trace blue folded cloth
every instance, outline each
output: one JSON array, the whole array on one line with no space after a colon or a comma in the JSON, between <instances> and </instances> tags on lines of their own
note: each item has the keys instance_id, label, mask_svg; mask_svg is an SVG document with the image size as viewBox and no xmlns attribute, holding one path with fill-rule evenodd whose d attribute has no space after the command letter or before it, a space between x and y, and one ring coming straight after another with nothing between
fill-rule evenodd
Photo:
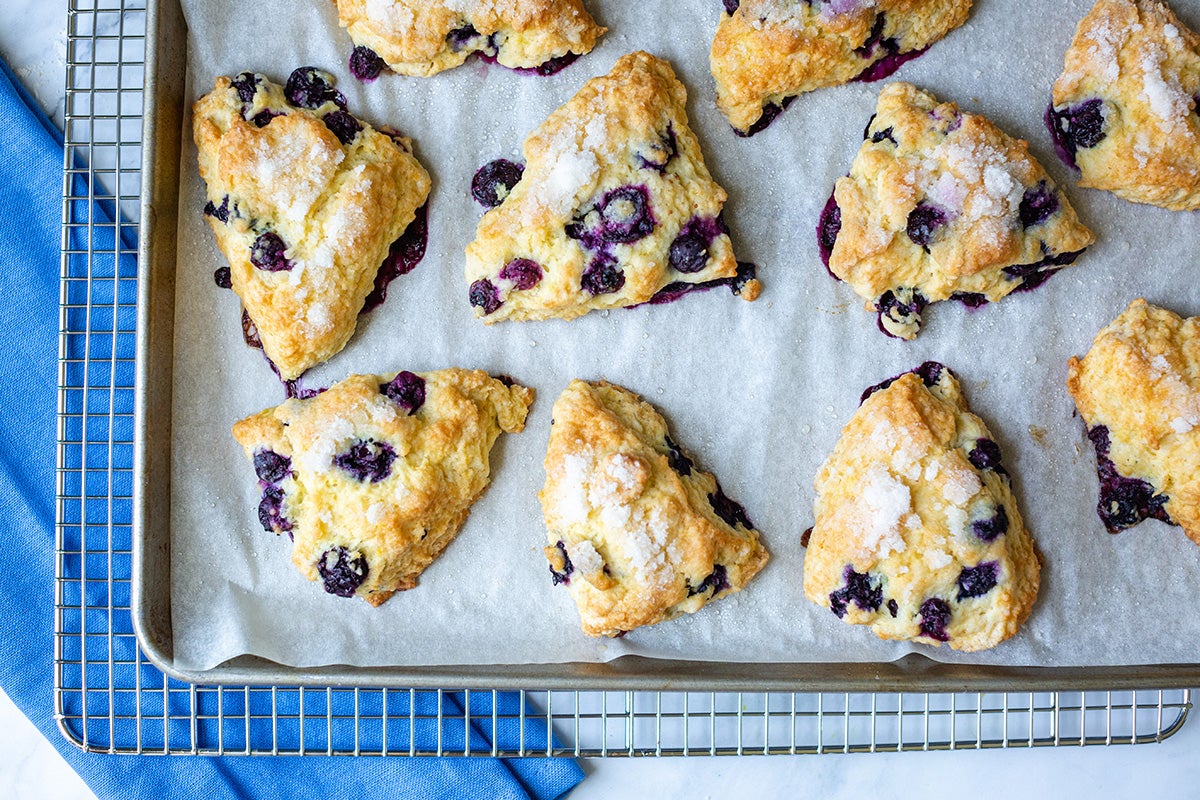
<instances>
[{"instance_id":1,"label":"blue folded cloth","mask_svg":"<svg viewBox=\"0 0 1200 800\"><path fill-rule=\"evenodd\" d=\"M0 686L55 746L100 798L347 798L499 798L549 800L567 793L584 775L570 759L414 758L178 757L158 759L86 754L60 736L53 717L55 460L63 152L61 136L0 59L0 252L7 254L0 275L0 382L10 398L0 423L0 503L8 535L6 565L0 575ZM460 695L417 692L414 711L418 718L440 707L454 724L426 720L407 731L409 694L403 691L387 697L388 715L405 723L387 731L389 749L408 748L395 737L414 735L418 749L432 749L439 740L447 751L464 748L467 736L474 751L491 749L481 725L464 730ZM89 231L94 255L79 254L78 274L108 276L134 274L133 255L113 256L114 235L122 236L122 250L132 250L132 225L114 226L111 203L78 200L72 217L102 223ZM511 748L521 732L516 697L501 693L498 703L500 745ZM199 729L192 729L186 690L180 719L171 720L163 735L171 741L176 729L198 730L199 746L216 745L215 720L202 720ZM128 470L131 453L90 447L85 459ZM471 719L491 719L491 694L471 695ZM357 712L378 718L383 709L379 692L365 692ZM121 604L122 598L91 597L90 592L117 592L121 583L93 587L89 580L87 605ZM524 726L525 745L536 749L545 745L545 724ZM272 700L268 693L249 695L250 714L271 714ZM128 630L128 612L119 607L108 624L116 634ZM127 529L129 506L115 503L104 509ZM86 252L88 229L74 230L67 246ZM87 301L89 288L83 281L67 290L70 302ZM142 685L163 686L161 673L143 665ZM271 731L250 730L251 747L269 746ZM295 746L297 738L281 728L277 734L279 747ZM89 197L85 178L75 177L72 195ZM137 703L132 694L116 694L113 705ZM83 400L72 395L65 400L78 413ZM68 575L79 560L63 557ZM283 716L300 711L294 706L275 709ZM114 304L112 296L91 298L98 304ZM109 325L128 330L127 323L109 319ZM75 330L74 312L68 312L67 327ZM380 744L363 739L363 750ZM108 367L107 353L98 366Z\"/></svg>"}]
</instances>

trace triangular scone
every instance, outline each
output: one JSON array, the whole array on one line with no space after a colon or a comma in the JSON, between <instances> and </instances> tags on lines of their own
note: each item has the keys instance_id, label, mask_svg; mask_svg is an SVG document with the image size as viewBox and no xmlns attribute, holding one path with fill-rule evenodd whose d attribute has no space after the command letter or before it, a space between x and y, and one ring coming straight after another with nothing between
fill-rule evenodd
<instances>
[{"instance_id":1,"label":"triangular scone","mask_svg":"<svg viewBox=\"0 0 1200 800\"><path fill-rule=\"evenodd\" d=\"M902 63L916 57L967 19L972 0L739 0L724 0L725 11L719 22L710 53L710 66L716 85L717 105L740 135L751 135L763 129L799 94L852 81L874 81L890 76Z\"/></svg>"},{"instance_id":2,"label":"triangular scone","mask_svg":"<svg viewBox=\"0 0 1200 800\"><path fill-rule=\"evenodd\" d=\"M376 78L385 65L401 75L428 76L461 65L474 53L512 69L550 75L574 61L578 56L589 52L606 29L597 25L580 0L336 0L340 27L346 28L355 46L350 62L351 72L364 81Z\"/></svg>"},{"instance_id":3,"label":"triangular scone","mask_svg":"<svg viewBox=\"0 0 1200 800\"><path fill-rule=\"evenodd\" d=\"M913 339L920 329L922 309L929 303L954 298L971 307L999 300L1014 291L1035 288L1095 240L1091 232L1081 224L1069 202L1029 152L1027 142L1009 137L983 116L962 112L952 103L944 103L907 83L892 83L880 92L876 114L867 125L864 141L848 175L837 180L833 195L822 213L817 232L820 253L832 275L847 282L878 313L880 330L896 338Z\"/></svg>"},{"instance_id":4,"label":"triangular scone","mask_svg":"<svg viewBox=\"0 0 1200 800\"><path fill-rule=\"evenodd\" d=\"M951 370L933 361L870 389L816 477L815 521L805 554L804 587L806 596L848 623L869 625L880 638L913 640L968 651L987 649L1014 635L1031 610L1039 588L1040 563L1018 509L996 445L983 422L969 411Z\"/></svg>"},{"instance_id":5,"label":"triangular scone","mask_svg":"<svg viewBox=\"0 0 1200 800\"><path fill-rule=\"evenodd\" d=\"M1063 74L1054 83L1051 105L1045 117L1061 159L1082 172L1080 186L1108 190L1127 200L1178 210L1200 210L1200 37L1178 20L1166 3L1159 0L1100 0L1080 22L1066 55Z\"/></svg>"},{"instance_id":6,"label":"triangular scone","mask_svg":"<svg viewBox=\"0 0 1200 800\"><path fill-rule=\"evenodd\" d=\"M199 170L208 187L205 213L230 266L231 283L257 329L264 351L286 381L340 352L354 332L358 316L392 245L411 223L430 191L430 177L413 155L409 140L379 132L347 112L344 96L333 88L332 76L312 68L300 68L282 88L258 74L243 73L234 78L218 77L214 89L193 106L193 133L199 153Z\"/></svg>"},{"instance_id":7,"label":"triangular scone","mask_svg":"<svg viewBox=\"0 0 1200 800\"><path fill-rule=\"evenodd\" d=\"M553 405L553 425L545 461L546 483L540 495L550 543L545 550L554 584L565 583L577 605L584 633L594 636L617 636L634 629L696 611L711 601L742 589L765 564L769 556L741 505L725 496L714 476L701 471L673 442L661 414L630 391L608 383L574 380Z\"/></svg>"},{"instance_id":8,"label":"triangular scone","mask_svg":"<svg viewBox=\"0 0 1200 800\"><path fill-rule=\"evenodd\" d=\"M254 465L263 494L258 513L263 528L293 537L293 564L311 581L321 581L327 592L344 597L358 596L377 607L395 592L415 587L420 574L452 540L489 480L489 453L500 432L521 432L534 391L476 370L450 369L420 374L354 375L309 399L293 399L236 423L232 431Z\"/></svg>"},{"instance_id":9,"label":"triangular scone","mask_svg":"<svg viewBox=\"0 0 1200 800\"><path fill-rule=\"evenodd\" d=\"M727 194L708 174L698 142L688 126L685 108L686 92L668 63L641 51L621 57L608 75L592 79L567 103L552 114L524 143L525 171L508 193L488 192L500 202L480 219L475 240L465 250L470 303L485 321L579 317L589 311L671 299L684 291L725 282L748 301L758 296L759 282L739 267L720 216Z\"/></svg>"},{"instance_id":10,"label":"triangular scone","mask_svg":"<svg viewBox=\"0 0 1200 800\"><path fill-rule=\"evenodd\" d=\"M1097 335L1084 359L1070 358L1067 384L1096 451L1100 485L1097 512L1109 531L1115 533L1150 518L1181 526L1188 537L1200 545L1200 317L1184 318L1138 299Z\"/></svg>"}]
</instances>

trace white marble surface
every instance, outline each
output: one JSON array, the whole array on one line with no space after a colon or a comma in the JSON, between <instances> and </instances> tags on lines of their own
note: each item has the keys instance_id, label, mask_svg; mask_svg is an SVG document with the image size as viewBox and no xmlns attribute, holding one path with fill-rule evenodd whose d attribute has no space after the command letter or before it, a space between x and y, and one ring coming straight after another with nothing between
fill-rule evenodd
<instances>
[{"instance_id":1,"label":"white marble surface","mask_svg":"<svg viewBox=\"0 0 1200 800\"><path fill-rule=\"evenodd\" d=\"M643 797L703 799L717 798L808 796L831 800L903 795L917 788L929 800L998 796L1033 797L1191 797L1200 795L1200 721L1193 721L1172 739L1158 745L944 753L780 757L619 759L585 761L588 777L571 795L571 800L590 800ZM66 0L0 0L0 53L56 122L62 123L64 74ZM94 795L0 690L0 798L12 800L90 800ZM347 768L350 762L330 762L330 769Z\"/></svg>"}]
</instances>

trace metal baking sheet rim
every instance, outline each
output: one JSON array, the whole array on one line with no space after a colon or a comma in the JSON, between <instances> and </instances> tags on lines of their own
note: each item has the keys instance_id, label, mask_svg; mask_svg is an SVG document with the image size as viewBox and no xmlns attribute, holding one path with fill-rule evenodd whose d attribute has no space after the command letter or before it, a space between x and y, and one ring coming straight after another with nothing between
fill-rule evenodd
<instances>
[{"instance_id":1,"label":"metal baking sheet rim","mask_svg":"<svg viewBox=\"0 0 1200 800\"><path fill-rule=\"evenodd\" d=\"M1011 667L939 663L917 653L889 663L723 663L663 660L628 655L610 662L509 665L447 665L424 667L358 667L343 665L303 668L288 667L256 656L243 655L201 672L175 668L170 609L170 441L178 190L186 66L187 29L177 0L148 0L139 255L134 460L133 558L131 610L136 637L147 658L164 673L183 682L222 685L275 685L572 690L848 692L934 692L1091 691L1183 688L1200 685L1200 664L1138 665L1111 667Z\"/></svg>"}]
</instances>

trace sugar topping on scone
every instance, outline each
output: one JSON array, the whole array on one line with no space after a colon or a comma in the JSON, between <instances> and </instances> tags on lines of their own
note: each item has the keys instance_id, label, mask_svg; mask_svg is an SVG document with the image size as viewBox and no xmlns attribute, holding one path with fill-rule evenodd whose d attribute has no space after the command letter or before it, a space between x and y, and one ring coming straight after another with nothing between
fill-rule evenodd
<instances>
[{"instance_id":1,"label":"sugar topping on scone","mask_svg":"<svg viewBox=\"0 0 1200 800\"><path fill-rule=\"evenodd\" d=\"M952 298L972 307L999 300L1012 292L1035 288L1060 268L1071 263L1095 238L1080 222L1066 197L1029 153L1027 142L1008 136L982 115L966 113L904 82L884 86L849 175L838 179L817 227L819 253L833 276L848 283L879 316L879 329L891 336L912 340L920 330L922 310L930 303Z\"/></svg>"},{"instance_id":2,"label":"sugar topping on scone","mask_svg":"<svg viewBox=\"0 0 1200 800\"><path fill-rule=\"evenodd\" d=\"M511 69L551 75L590 51L606 29L596 24L581 0L337 0L339 24L347 30L355 46L349 62L352 73L361 80L374 80L385 66L402 75L427 76L461 65L472 53Z\"/></svg>"},{"instance_id":3,"label":"sugar topping on scone","mask_svg":"<svg viewBox=\"0 0 1200 800\"><path fill-rule=\"evenodd\" d=\"M743 507L726 496L714 476L702 471L674 442L660 413L632 392L609 383L574 380L553 406L553 425L545 461L546 483L540 494L550 545L545 549L553 584L565 584L578 607L583 631L591 636L614 636L698 610L711 601L742 589L764 565L769 557Z\"/></svg>"},{"instance_id":4,"label":"sugar topping on scone","mask_svg":"<svg viewBox=\"0 0 1200 800\"><path fill-rule=\"evenodd\" d=\"M804 568L805 595L849 624L868 625L880 638L918 641L970 652L992 647L1015 634L1032 609L1039 587L1040 563L1013 496L998 446L982 421L970 412L952 371L937 362L928 363L869 389L816 478L815 523L809 536Z\"/></svg>"},{"instance_id":5,"label":"sugar topping on scone","mask_svg":"<svg viewBox=\"0 0 1200 800\"><path fill-rule=\"evenodd\" d=\"M1098 515L1109 531L1115 533L1150 518L1181 526L1188 537L1200 545L1200 318L1184 318L1138 299L1097 335L1084 359L1070 358L1067 385L1096 451L1099 488Z\"/></svg>"},{"instance_id":6,"label":"sugar topping on scone","mask_svg":"<svg viewBox=\"0 0 1200 800\"><path fill-rule=\"evenodd\" d=\"M1178 210L1200 210L1200 36L1186 27L1163 0L1099 0L1079 24L1065 58L1064 71L1054 83L1051 105L1044 116L1061 159L1081 172L1080 186L1108 190L1127 200Z\"/></svg>"},{"instance_id":7,"label":"sugar topping on scone","mask_svg":"<svg viewBox=\"0 0 1200 800\"><path fill-rule=\"evenodd\" d=\"M419 575L453 539L490 479L489 454L500 432L521 432L534 391L476 370L447 369L425 373L400 372L393 375L353 375L309 399L293 399L237 422L232 431L254 465L262 495L258 515L264 529L293 537L293 563L307 579L321 582L327 592L344 597L358 596L377 607L394 593L416 587Z\"/></svg>"},{"instance_id":8,"label":"sugar topping on scone","mask_svg":"<svg viewBox=\"0 0 1200 800\"><path fill-rule=\"evenodd\" d=\"M724 284L748 301L757 297L760 288L751 264L739 265L720 214L727 194L710 176L685 112L686 92L668 63L641 51L621 57L608 75L592 79L567 103L552 114L524 143L524 167L503 160L485 165L471 185L476 199L493 207L480 219L475 240L465 250L469 302L484 321L574 318L593 310L672 300L685 292Z\"/></svg>"},{"instance_id":9,"label":"sugar topping on scone","mask_svg":"<svg viewBox=\"0 0 1200 800\"><path fill-rule=\"evenodd\" d=\"M265 353L286 381L338 353L350 338L390 248L414 221L430 190L430 177L413 155L410 140L375 129L346 111L346 102L327 73L308 67L295 70L282 88L259 74L243 73L233 79L218 77L214 89L193 106L193 131L208 199L204 212L229 263L229 281L249 314Z\"/></svg>"},{"instance_id":10,"label":"sugar topping on scone","mask_svg":"<svg viewBox=\"0 0 1200 800\"><path fill-rule=\"evenodd\" d=\"M716 84L717 104L738 134L745 136L760 132L799 94L852 81L870 81L883 79L967 20L972 0L734 0L726 0L710 53L710 66Z\"/></svg>"}]
</instances>

